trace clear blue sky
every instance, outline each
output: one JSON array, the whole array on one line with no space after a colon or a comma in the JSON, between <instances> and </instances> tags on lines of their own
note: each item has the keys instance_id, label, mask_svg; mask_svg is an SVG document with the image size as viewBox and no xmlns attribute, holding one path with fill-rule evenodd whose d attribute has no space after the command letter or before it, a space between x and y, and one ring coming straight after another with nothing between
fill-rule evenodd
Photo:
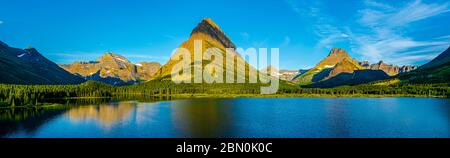
<instances>
[{"instance_id":1,"label":"clear blue sky","mask_svg":"<svg viewBox=\"0 0 450 158\"><path fill-rule=\"evenodd\" d=\"M379 0L349 0L344 2L336 0L297 1L293 0L276 0L254 1L231 0L223 1L200 0L191 2L170 0L150 1L129 0L125 1L97 0L0 0L0 40L14 47L22 48L32 45L48 58L58 63L68 63L81 60L94 60L104 52L109 51L121 54L133 61L157 61L165 64L173 49L187 39L191 31L202 18L210 17L219 25L238 47L276 47L280 48L280 68L295 69L311 67L327 55L331 47L341 47L347 49L354 58L374 62L380 60L395 64L423 64L450 46L450 23L449 0L407 0L403 1Z\"/></svg>"}]
</instances>

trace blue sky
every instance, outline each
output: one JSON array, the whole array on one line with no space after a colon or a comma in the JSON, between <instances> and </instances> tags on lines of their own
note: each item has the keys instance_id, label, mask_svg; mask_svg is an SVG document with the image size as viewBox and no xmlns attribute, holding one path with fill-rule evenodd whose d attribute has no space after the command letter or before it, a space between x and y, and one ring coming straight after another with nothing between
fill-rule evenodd
<instances>
[{"instance_id":1,"label":"blue sky","mask_svg":"<svg viewBox=\"0 0 450 158\"><path fill-rule=\"evenodd\" d=\"M307 1L285 0L247 1L231 0L223 1L199 0L190 2L170 0L159 1L137 0L120 1L100 0L39 0L0 0L0 40L14 47L24 48L30 45L36 48L45 56L58 63L69 63L75 61L94 60L106 51L111 51L123 55L134 62L145 61L157 61L165 64L172 51L188 38L191 31L202 18L210 17L219 25L239 48L257 47L280 48L280 68L295 69L312 67L327 55L331 47L342 47L349 51L350 55L360 60L367 60L374 62L381 60L394 64L423 64L450 46L450 5L448 0L406 0L402 1L380 0L323 0Z\"/></svg>"}]
</instances>

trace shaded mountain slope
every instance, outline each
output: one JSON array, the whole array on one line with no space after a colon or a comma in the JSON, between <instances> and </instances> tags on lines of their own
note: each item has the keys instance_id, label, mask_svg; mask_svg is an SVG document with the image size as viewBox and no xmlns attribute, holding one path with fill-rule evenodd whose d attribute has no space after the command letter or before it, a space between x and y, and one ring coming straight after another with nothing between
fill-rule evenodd
<instances>
[{"instance_id":1,"label":"shaded mountain slope","mask_svg":"<svg viewBox=\"0 0 450 158\"><path fill-rule=\"evenodd\" d=\"M61 68L56 64L49 60L43 56L34 48L21 49L15 48L10 47L4 43L0 41L0 83L15 84L47 84L51 85L58 84L78 84L84 82L84 79L74 75Z\"/></svg>"},{"instance_id":2,"label":"shaded mountain slope","mask_svg":"<svg viewBox=\"0 0 450 158\"><path fill-rule=\"evenodd\" d=\"M312 88L327 88L340 86L349 85L356 85L363 84L375 81L388 79L391 77L384 72L385 71L379 70L356 70L352 73L346 73L346 72L338 74L338 75L331 78L327 80L322 81L305 86L303 87Z\"/></svg>"},{"instance_id":3,"label":"shaded mountain slope","mask_svg":"<svg viewBox=\"0 0 450 158\"><path fill-rule=\"evenodd\" d=\"M401 74L397 77L403 82L414 83L448 83L450 80L450 46L449 48L436 57L436 58L420 67L416 70L412 71L408 73Z\"/></svg>"},{"instance_id":4,"label":"shaded mountain slope","mask_svg":"<svg viewBox=\"0 0 450 158\"><path fill-rule=\"evenodd\" d=\"M450 46L449 48L435 58L431 61L426 64L424 64L424 65L420 67L420 69L424 69L431 68L439 66L444 65L450 62Z\"/></svg>"}]
</instances>

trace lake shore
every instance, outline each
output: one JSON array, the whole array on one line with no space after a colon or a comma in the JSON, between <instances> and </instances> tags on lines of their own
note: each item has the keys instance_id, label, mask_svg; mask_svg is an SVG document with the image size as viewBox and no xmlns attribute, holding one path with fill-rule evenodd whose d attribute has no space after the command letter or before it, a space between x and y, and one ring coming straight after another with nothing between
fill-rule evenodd
<instances>
[{"instance_id":1,"label":"lake shore","mask_svg":"<svg viewBox=\"0 0 450 158\"><path fill-rule=\"evenodd\" d=\"M188 98L186 99L193 98L377 98L400 97L404 97L425 98L447 98L447 96L439 96L417 95L410 94L384 95L364 94L342 95L335 95L315 94L175 94L171 95L152 95L148 97L165 97L184 98ZM142 96L146 96L148 95L142 94L137 94L135 95ZM115 94L119 96L121 95L119 94Z\"/></svg>"},{"instance_id":2,"label":"lake shore","mask_svg":"<svg viewBox=\"0 0 450 158\"><path fill-rule=\"evenodd\" d=\"M422 98L447 98L447 96L439 96L417 95L408 94L396 95L384 95L364 94L342 95L320 94L183 94L161 95L148 95L140 93L134 93L132 94L115 94L111 97L77 97L55 98L48 98L48 100L61 100L94 99L102 99L125 100L153 99L155 99L155 101L162 100L193 99L216 99L239 98L388 98L399 97ZM25 105L17 106L6 106L0 107L0 110L21 109L40 109L60 107L65 106L65 104L59 103L43 103L36 106Z\"/></svg>"}]
</instances>

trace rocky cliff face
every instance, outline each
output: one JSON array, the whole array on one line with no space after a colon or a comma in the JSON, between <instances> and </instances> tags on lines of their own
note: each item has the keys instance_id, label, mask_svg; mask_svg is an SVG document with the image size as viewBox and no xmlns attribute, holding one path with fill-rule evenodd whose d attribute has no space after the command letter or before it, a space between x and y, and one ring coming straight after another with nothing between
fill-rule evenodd
<instances>
[{"instance_id":1,"label":"rocky cliff face","mask_svg":"<svg viewBox=\"0 0 450 158\"><path fill-rule=\"evenodd\" d=\"M367 61L361 61L363 62L359 62L359 66L360 65L365 68L368 69L370 68L370 63Z\"/></svg>"},{"instance_id":2,"label":"rocky cliff face","mask_svg":"<svg viewBox=\"0 0 450 158\"><path fill-rule=\"evenodd\" d=\"M330 52L328 56L317 64L316 66L305 73L293 79L293 82L301 83L305 83L316 82L330 77L335 75L341 71L348 71L343 69L345 69L345 67L339 67L341 68L335 70L330 76L330 73L335 66L339 63L343 61L352 63L356 61L349 56L349 55L344 49L340 48L333 48ZM346 65L348 64L342 64L344 65L342 66Z\"/></svg>"},{"instance_id":3,"label":"rocky cliff face","mask_svg":"<svg viewBox=\"0 0 450 158\"><path fill-rule=\"evenodd\" d=\"M142 62L135 64L137 66L137 70L138 78L142 80L149 80L153 79L160 68L161 66L161 64L157 62Z\"/></svg>"},{"instance_id":4,"label":"rocky cliff face","mask_svg":"<svg viewBox=\"0 0 450 158\"><path fill-rule=\"evenodd\" d=\"M360 65L365 68L367 69L374 70L381 70L383 71L390 76L394 76L399 74L409 72L418 68L417 66L399 66L387 64L382 61L379 62L375 64L369 64L369 62L365 61L364 62L360 62Z\"/></svg>"},{"instance_id":5,"label":"rocky cliff face","mask_svg":"<svg viewBox=\"0 0 450 158\"><path fill-rule=\"evenodd\" d=\"M205 18L194 28L190 36L190 38L194 39L207 40L216 41L220 43L223 47L228 48L235 48L235 46L231 41L227 35L220 29L218 25L209 18Z\"/></svg>"},{"instance_id":6,"label":"rocky cliff face","mask_svg":"<svg viewBox=\"0 0 450 158\"><path fill-rule=\"evenodd\" d=\"M358 63L353 60L351 60L347 58L345 58L345 59L337 64L336 65L335 67L331 69L330 73L324 78L327 79L328 79L336 76L341 73L352 73L356 70L361 70L365 69L358 64Z\"/></svg>"},{"instance_id":7,"label":"rocky cliff face","mask_svg":"<svg viewBox=\"0 0 450 158\"><path fill-rule=\"evenodd\" d=\"M115 54L109 52L106 53L95 61L87 62L75 62L71 64L61 65L60 66L70 72L81 76L88 80L94 80L110 84L117 85L130 84L135 83L141 80L151 80L155 75L157 71L160 67L159 63L143 63L133 64L127 59L123 56Z\"/></svg>"},{"instance_id":8,"label":"rocky cliff face","mask_svg":"<svg viewBox=\"0 0 450 158\"><path fill-rule=\"evenodd\" d=\"M334 48L330 51L329 55L316 66L317 69L331 68L335 66L337 64L345 59L347 59L351 60L351 58L347 52L344 49L340 48Z\"/></svg>"},{"instance_id":9,"label":"rocky cliff face","mask_svg":"<svg viewBox=\"0 0 450 158\"><path fill-rule=\"evenodd\" d=\"M137 81L138 79L137 73L137 69L135 65L129 61L124 57L120 55L111 53L105 53L104 55L97 59L97 61L101 64L100 71L100 76L103 77L116 77L126 82L133 81Z\"/></svg>"},{"instance_id":10,"label":"rocky cliff face","mask_svg":"<svg viewBox=\"0 0 450 158\"><path fill-rule=\"evenodd\" d=\"M403 66L401 67L387 64L382 61L375 64L371 64L367 61L358 62L358 60L351 58L347 52L343 49L337 48L333 48L330 52L328 56L320 62L312 69L305 73L296 77L291 81L304 85L316 83L321 82L320 84L325 85L338 85L338 83L352 82L353 83L361 83L369 81L375 81L371 79L383 79L388 78L385 76L394 76L403 73L409 72L418 68L415 66ZM359 77L355 77L355 72L358 72ZM328 82L323 82L330 79L334 79ZM363 77L365 75L371 76L367 78ZM361 79L361 82L356 81ZM386 74L382 74L383 71ZM334 78L338 76L338 78Z\"/></svg>"},{"instance_id":11,"label":"rocky cliff face","mask_svg":"<svg viewBox=\"0 0 450 158\"><path fill-rule=\"evenodd\" d=\"M382 70L387 74L391 76L397 75L399 72L399 67L397 66L385 64L383 61L378 62L380 63L370 65L369 69L374 70Z\"/></svg>"},{"instance_id":12,"label":"rocky cliff face","mask_svg":"<svg viewBox=\"0 0 450 158\"><path fill-rule=\"evenodd\" d=\"M400 69L399 73L405 73L415 70L419 68L418 66L414 66L408 65L409 66L404 66L400 67Z\"/></svg>"},{"instance_id":13,"label":"rocky cliff face","mask_svg":"<svg viewBox=\"0 0 450 158\"><path fill-rule=\"evenodd\" d=\"M61 68L56 64L52 62L43 56L34 48L30 47L26 49L21 49L9 47L8 45L0 41L0 83L17 84L77 84L85 81L83 79L68 72Z\"/></svg>"}]
</instances>

